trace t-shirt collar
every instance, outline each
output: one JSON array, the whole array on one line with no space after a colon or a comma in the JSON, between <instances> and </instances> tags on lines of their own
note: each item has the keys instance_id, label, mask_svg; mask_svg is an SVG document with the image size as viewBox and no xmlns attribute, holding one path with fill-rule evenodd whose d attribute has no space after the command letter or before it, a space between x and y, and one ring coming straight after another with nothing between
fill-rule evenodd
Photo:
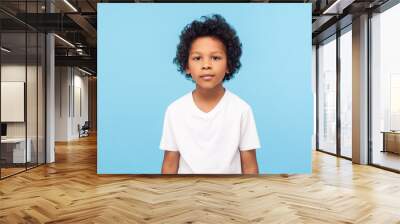
<instances>
[{"instance_id":1,"label":"t-shirt collar","mask_svg":"<svg viewBox=\"0 0 400 224\"><path fill-rule=\"evenodd\" d=\"M208 119L212 117L219 112L225 103L227 97L229 93L228 89L226 87L224 93L224 94L212 110L208 112L205 112L199 109L195 103L193 97L192 92L188 93L191 104L192 109L193 107L194 114L205 119Z\"/></svg>"}]
</instances>

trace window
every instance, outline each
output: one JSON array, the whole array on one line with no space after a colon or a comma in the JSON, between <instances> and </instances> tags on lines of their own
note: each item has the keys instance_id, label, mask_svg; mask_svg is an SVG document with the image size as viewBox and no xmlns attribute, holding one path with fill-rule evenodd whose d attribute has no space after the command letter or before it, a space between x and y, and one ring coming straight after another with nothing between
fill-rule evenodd
<instances>
[{"instance_id":1,"label":"window","mask_svg":"<svg viewBox=\"0 0 400 224\"><path fill-rule=\"evenodd\" d=\"M340 144L341 142L340 150L340 154L345 157L352 158L352 36L351 25L347 29L343 31L340 37L340 123Z\"/></svg>"},{"instance_id":2,"label":"window","mask_svg":"<svg viewBox=\"0 0 400 224\"><path fill-rule=\"evenodd\" d=\"M372 153L371 155L373 164L393 169L400 170L400 132L394 132L400 130L400 65L399 61L400 55L400 34L398 31L398 26L400 19L400 4L399 4L379 14L375 14L371 19L372 45L371 53L372 51L371 92L372 98L370 103L372 104L371 118L372 122L371 128L372 140Z\"/></svg>"},{"instance_id":3,"label":"window","mask_svg":"<svg viewBox=\"0 0 400 224\"><path fill-rule=\"evenodd\" d=\"M318 148L321 150L332 153L336 153L336 44L335 35L331 38L325 43L319 45L318 50L318 109Z\"/></svg>"}]
</instances>

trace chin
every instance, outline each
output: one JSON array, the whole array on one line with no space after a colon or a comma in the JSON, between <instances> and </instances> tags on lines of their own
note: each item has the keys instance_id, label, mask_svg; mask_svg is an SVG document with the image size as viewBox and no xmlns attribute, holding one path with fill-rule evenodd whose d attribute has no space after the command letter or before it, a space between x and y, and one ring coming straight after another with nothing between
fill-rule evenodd
<instances>
[{"instance_id":1,"label":"chin","mask_svg":"<svg viewBox=\"0 0 400 224\"><path fill-rule=\"evenodd\" d=\"M218 83L197 83L198 86L203 89L213 89L218 86Z\"/></svg>"}]
</instances>

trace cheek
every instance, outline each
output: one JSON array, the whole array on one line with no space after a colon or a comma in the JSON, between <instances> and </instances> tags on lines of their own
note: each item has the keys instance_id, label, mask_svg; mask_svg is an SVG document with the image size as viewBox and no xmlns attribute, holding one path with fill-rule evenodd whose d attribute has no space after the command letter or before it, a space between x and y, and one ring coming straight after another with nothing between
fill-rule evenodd
<instances>
[{"instance_id":1,"label":"cheek","mask_svg":"<svg viewBox=\"0 0 400 224\"><path fill-rule=\"evenodd\" d=\"M224 73L224 74L228 73L229 69L227 63L223 63L220 67L220 71Z\"/></svg>"},{"instance_id":2,"label":"cheek","mask_svg":"<svg viewBox=\"0 0 400 224\"><path fill-rule=\"evenodd\" d=\"M200 67L202 66L197 63L191 63L189 67L189 71L194 74L196 74L200 72L201 72L202 68Z\"/></svg>"},{"instance_id":3,"label":"cheek","mask_svg":"<svg viewBox=\"0 0 400 224\"><path fill-rule=\"evenodd\" d=\"M223 61L221 66L222 66L224 71L227 71L228 69L228 64L227 60L225 60Z\"/></svg>"},{"instance_id":4,"label":"cheek","mask_svg":"<svg viewBox=\"0 0 400 224\"><path fill-rule=\"evenodd\" d=\"M187 74L192 74L193 72L193 64L189 62L187 65L187 68L185 70Z\"/></svg>"}]
</instances>

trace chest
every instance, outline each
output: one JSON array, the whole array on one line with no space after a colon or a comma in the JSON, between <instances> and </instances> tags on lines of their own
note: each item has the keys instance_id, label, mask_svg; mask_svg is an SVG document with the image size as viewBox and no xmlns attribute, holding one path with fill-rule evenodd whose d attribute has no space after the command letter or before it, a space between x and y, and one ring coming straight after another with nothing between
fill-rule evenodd
<instances>
[{"instance_id":1,"label":"chest","mask_svg":"<svg viewBox=\"0 0 400 224\"><path fill-rule=\"evenodd\" d=\"M208 101L194 100L193 102L196 107L202 112L204 113L208 113L210 112L218 105L219 101L217 100L212 101Z\"/></svg>"},{"instance_id":2,"label":"chest","mask_svg":"<svg viewBox=\"0 0 400 224\"><path fill-rule=\"evenodd\" d=\"M224 108L214 113L205 115L196 113L184 113L176 117L173 127L175 132L180 134L180 136L185 136L185 138L190 138L194 137L204 139L205 141L213 139L219 139L232 138L238 136L240 132L241 126L241 115L238 111L230 110L228 108Z\"/></svg>"}]
</instances>

